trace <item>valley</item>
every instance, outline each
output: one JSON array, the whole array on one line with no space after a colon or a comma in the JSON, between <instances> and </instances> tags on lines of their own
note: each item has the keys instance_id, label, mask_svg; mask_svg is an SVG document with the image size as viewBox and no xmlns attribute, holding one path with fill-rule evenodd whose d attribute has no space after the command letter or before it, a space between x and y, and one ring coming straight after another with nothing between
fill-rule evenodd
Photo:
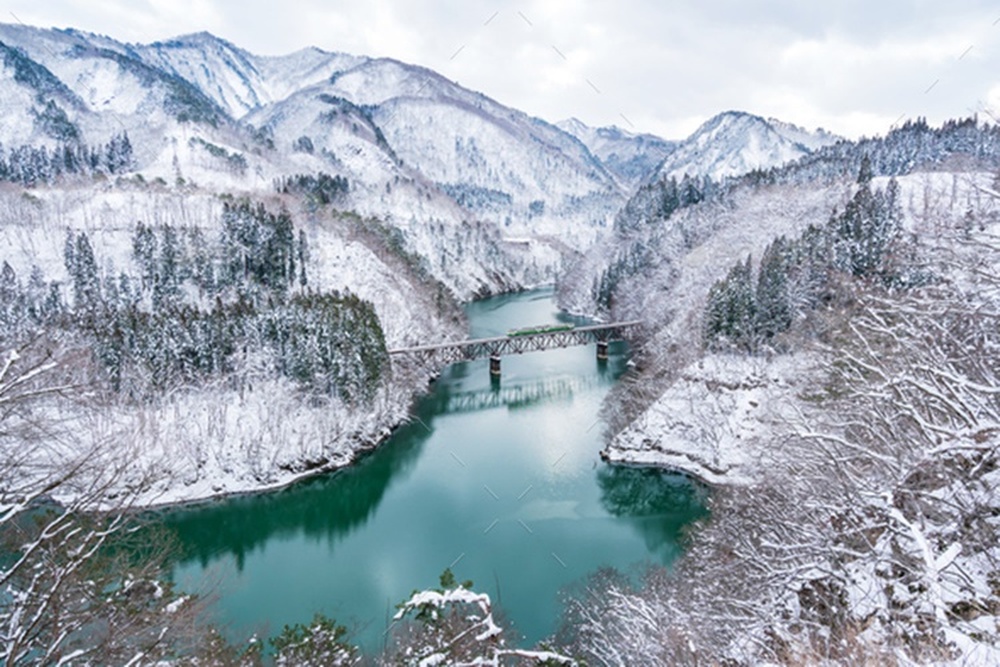
<instances>
[{"instance_id":1,"label":"valley","mask_svg":"<svg viewBox=\"0 0 1000 667\"><path fill-rule=\"evenodd\" d=\"M509 664L877 663L991 664L998 656L997 337L1000 128L975 116L932 127L920 117L859 141L739 111L722 111L684 139L533 117L416 64L309 48L282 56L259 56L206 32L143 45L81 31L2 24L0 156L0 530L16 557L1 566L0 657L13 664L62 661L71 664ZM501 375L483 360L437 365L390 350L490 336L520 338L596 322L633 323L605 360L588 347L505 356Z\"/></svg>"}]
</instances>

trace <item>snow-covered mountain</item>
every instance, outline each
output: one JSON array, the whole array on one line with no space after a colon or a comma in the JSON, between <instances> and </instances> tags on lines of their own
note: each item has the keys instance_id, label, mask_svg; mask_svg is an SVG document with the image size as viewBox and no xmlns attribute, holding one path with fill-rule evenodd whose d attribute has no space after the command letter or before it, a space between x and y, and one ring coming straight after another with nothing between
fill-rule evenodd
<instances>
[{"instance_id":1,"label":"snow-covered mountain","mask_svg":"<svg viewBox=\"0 0 1000 667\"><path fill-rule=\"evenodd\" d=\"M708 176L715 179L738 175L754 170L777 166L804 156L823 146L836 143L840 138L821 129L811 132L791 124L738 111L726 111L708 120L686 139L678 144L672 153L665 159L656 172L655 178L682 177L686 174L693 176Z\"/></svg>"},{"instance_id":2,"label":"snow-covered mountain","mask_svg":"<svg viewBox=\"0 0 1000 667\"><path fill-rule=\"evenodd\" d=\"M630 193L645 180L687 173L722 177L795 159L837 138L738 112L721 113L680 144L615 128L589 128L575 119L556 126L464 88L430 70L390 59L355 56L309 48L281 57L261 57L205 32L147 45L121 43L111 38L72 30L46 30L17 25L0 25L1 92L6 121L0 129L0 144L9 147L80 142L99 147L121 131L128 131L134 151L132 170L147 179L223 192L270 192L275 182L290 175L323 172L346 179L350 185L337 207L380 219L401 232L405 247L425 260L429 270L462 297L553 278L565 253L585 250L607 229Z\"/></svg>"},{"instance_id":3,"label":"snow-covered mountain","mask_svg":"<svg viewBox=\"0 0 1000 667\"><path fill-rule=\"evenodd\" d=\"M0 130L0 143L7 147L77 141L99 146L126 130L134 147L134 170L145 177L224 191L258 191L291 174L324 172L347 179L351 186L338 207L378 218L401 231L408 249L424 258L432 272L463 296L554 278L562 253L582 250L596 239L626 199L627 189L578 139L550 124L464 88L427 69L395 61L306 49L281 57L260 57L205 32L147 45L125 44L107 37L71 30L45 30L18 25L0 25L4 67L0 81L7 121ZM468 256L471 248L480 248L487 256Z\"/></svg>"},{"instance_id":4,"label":"snow-covered mountain","mask_svg":"<svg viewBox=\"0 0 1000 667\"><path fill-rule=\"evenodd\" d=\"M301 89L329 79L333 75L365 62L367 58L323 51L315 48L308 48L285 56L267 57L256 56L218 37L203 32L152 44L133 47L133 52L146 63L190 81L235 119L239 119L254 110L285 98Z\"/></svg>"},{"instance_id":5,"label":"snow-covered mountain","mask_svg":"<svg viewBox=\"0 0 1000 667\"><path fill-rule=\"evenodd\" d=\"M141 61L131 48L107 38L71 30L44 30L18 25L0 24L0 41L28 64L12 68L12 57L5 57L4 78L11 77L16 81L37 86L36 81L57 81L80 102L74 106L78 114L69 118L82 124L83 139L97 141L103 131L113 131L109 125L123 123L127 126L163 126L171 122L219 124L225 120L225 111L190 81ZM5 127L0 140L12 142L19 138ZM27 80L23 73L28 68L34 73Z\"/></svg>"},{"instance_id":6,"label":"snow-covered mountain","mask_svg":"<svg viewBox=\"0 0 1000 667\"><path fill-rule=\"evenodd\" d=\"M475 216L503 224L519 236L536 232L567 234L567 222L583 221L585 227L600 226L622 201L623 192L614 177L578 143L553 126L456 85L430 70L388 59L374 59L307 49L287 56L266 58L253 55L205 32L132 49L144 62L190 81L235 119L272 133L279 149L305 145L331 154L365 181L411 181L421 176L453 198ZM384 164L372 170L373 157ZM387 154L394 166L383 162Z\"/></svg>"},{"instance_id":7,"label":"snow-covered mountain","mask_svg":"<svg viewBox=\"0 0 1000 667\"><path fill-rule=\"evenodd\" d=\"M767 121L771 128L785 138L808 149L811 153L825 146L830 145L842 140L843 138L820 128L811 131L796 125L784 122L771 116Z\"/></svg>"},{"instance_id":8,"label":"snow-covered mountain","mask_svg":"<svg viewBox=\"0 0 1000 667\"><path fill-rule=\"evenodd\" d=\"M678 142L667 140L652 134L635 134L614 126L595 128L587 125L574 117L555 124L560 128L579 139L602 164L624 184L631 189L637 186L649 176L677 146Z\"/></svg>"},{"instance_id":9,"label":"snow-covered mountain","mask_svg":"<svg viewBox=\"0 0 1000 667\"><path fill-rule=\"evenodd\" d=\"M593 230L602 227L624 199L624 192L612 175L577 140L552 125L502 105L481 94L466 90L432 71L388 59L374 59L335 75L331 80L303 88L282 101L262 107L245 116L248 123L271 130L279 144L288 145L305 135L316 148L324 147L339 156L338 141L323 129L336 122L346 108L360 109L373 127L380 129L376 142L391 149L404 179L415 177L406 168L415 170L437 188L451 196L474 216L495 222L515 235L559 234L572 243L574 232L582 232L581 244L593 239Z\"/></svg>"},{"instance_id":10,"label":"snow-covered mountain","mask_svg":"<svg viewBox=\"0 0 1000 667\"><path fill-rule=\"evenodd\" d=\"M660 637L679 632L721 652L715 661L748 661L746 646L765 633L792 637L807 617L828 637L837 623L865 623L865 649L893 651L896 633L917 637L947 636L953 664L997 664L996 646L978 628L997 626L996 609L944 630L915 629L912 618L927 626L919 609L964 607L966 597L991 596L982 562L997 562L996 539L984 540L974 519L1000 507L996 481L972 475L946 458L959 451L998 451L994 433L983 436L974 416L943 443L932 420L924 436L907 436L901 423L931 410L927 392L885 408L886 387L923 382L912 368L972 387L967 374L981 373L983 354L942 355L954 331L997 337L995 274L998 263L998 197L990 185L1000 167L1000 132L972 117L932 128L922 121L910 122L881 138L838 143L760 177L735 178L684 205L686 187L660 181L645 185L622 212L630 215L606 244L594 248L580 264L591 268L564 279L563 284L589 293L581 302L568 289L561 295L564 306L585 312L587 299L606 304L609 320L643 319L647 330L637 355L637 377L605 406L614 433L603 455L612 462L682 470L713 485L746 487L745 502L726 505L727 536L700 530L693 538L690 557L674 572L702 577L716 562L720 567L709 581L751 580L755 575L734 574L729 546L742 535L780 525L748 570L763 573L760 586L717 587L712 598L739 600L730 607L751 610L741 631L727 612L701 636L707 620L690 587L648 588L649 608L632 591L618 622L597 621L620 655L627 655L619 630L632 624L637 607L649 618L665 618ZM788 329L780 338L761 333L760 348L712 347L710 334L716 323L742 309L745 322L773 309L765 302L769 270L789 306ZM887 257L876 279L827 250L848 239ZM646 631L633 635L633 662L682 663L690 653L650 653ZM931 563L936 589L908 588L914 577L906 567L884 566L888 563ZM840 520L847 512L862 517L862 524L888 526L878 539L852 541L858 525ZM748 133L761 131L760 119L730 117L712 128L720 139L739 122ZM758 515L759 499L772 492L787 503L778 522L771 506ZM849 511L813 502L828 484L832 498L851 498ZM830 544L849 544L851 554L829 568ZM862 481L845 481L841 465L852 460ZM846 424L879 424L885 436L869 437L876 429L844 430ZM804 298L796 282L824 291L821 299ZM769 121L770 130L792 140L799 132ZM863 208L864 225L843 225L857 213L836 212ZM878 473L885 453L900 472ZM815 548L802 549L807 534L823 534ZM784 643L781 657L749 657L753 662L786 661ZM995 490L972 503L963 500L981 489ZM886 537L895 521L903 528L898 539ZM813 595L834 581L835 596ZM878 216L892 224L886 244ZM808 254L816 272L795 265ZM905 496L931 500L907 505L896 500ZM822 455L804 465L822 438ZM829 600L838 597L841 611L830 614ZM800 484L807 469L816 481ZM863 167L873 180L859 179ZM955 526L976 526L963 534ZM919 281L896 278L920 274Z\"/></svg>"}]
</instances>

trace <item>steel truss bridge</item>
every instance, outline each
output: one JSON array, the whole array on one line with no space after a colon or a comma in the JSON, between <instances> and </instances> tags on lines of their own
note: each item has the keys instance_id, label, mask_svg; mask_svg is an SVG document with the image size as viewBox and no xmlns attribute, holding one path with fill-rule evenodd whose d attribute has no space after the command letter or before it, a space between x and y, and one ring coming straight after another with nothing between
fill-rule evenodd
<instances>
[{"instance_id":1,"label":"steel truss bridge","mask_svg":"<svg viewBox=\"0 0 1000 667\"><path fill-rule=\"evenodd\" d=\"M607 359L608 342L624 339L627 331L642 325L641 320L634 320L576 327L571 329L442 343L389 350L389 354L395 356L407 355L425 364L442 365L485 358L490 358L490 372L495 375L500 375L500 358L505 355L520 354L597 343L597 359Z\"/></svg>"}]
</instances>

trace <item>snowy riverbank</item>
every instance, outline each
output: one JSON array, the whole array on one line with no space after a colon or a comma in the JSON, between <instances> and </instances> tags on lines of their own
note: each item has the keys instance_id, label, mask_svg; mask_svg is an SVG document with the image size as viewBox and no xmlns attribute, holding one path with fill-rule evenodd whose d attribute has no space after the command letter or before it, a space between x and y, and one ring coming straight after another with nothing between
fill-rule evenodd
<instances>
[{"instance_id":1,"label":"snowy riverbank","mask_svg":"<svg viewBox=\"0 0 1000 667\"><path fill-rule=\"evenodd\" d=\"M627 428L613 438L602 454L610 462L656 466L684 472L713 485L751 485L762 472L762 454L771 444L775 436L774 425L791 411L795 395L808 387L808 370L816 361L807 355L787 355L770 358L717 354L703 357L685 367L668 389Z\"/></svg>"}]
</instances>

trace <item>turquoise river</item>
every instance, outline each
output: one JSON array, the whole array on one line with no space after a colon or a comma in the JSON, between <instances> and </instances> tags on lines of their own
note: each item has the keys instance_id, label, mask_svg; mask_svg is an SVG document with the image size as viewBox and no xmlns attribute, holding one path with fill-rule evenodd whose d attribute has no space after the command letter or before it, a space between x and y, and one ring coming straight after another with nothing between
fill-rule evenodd
<instances>
[{"instance_id":1,"label":"turquoise river","mask_svg":"<svg viewBox=\"0 0 1000 667\"><path fill-rule=\"evenodd\" d=\"M178 534L181 555L172 573L181 590L211 590L213 619L230 637L273 636L286 624L308 622L317 611L336 619L369 654L379 651L395 606L416 589L437 586L439 575L450 566L459 580L472 579L476 589L490 594L525 645L534 643L557 631L563 595L604 565L631 572L646 562L668 564L678 555L683 527L704 513L703 491L687 478L654 470L605 465L599 458L604 427L599 414L603 398L627 368L625 344L614 344L608 362L597 362L594 345L503 358L500 382L490 379L486 360L450 366L413 409L411 421L352 468L303 481L281 491L233 498L165 513L166 524ZM558 312L550 289L477 301L467 307L473 338L500 335L515 327L574 321Z\"/></svg>"}]
</instances>

